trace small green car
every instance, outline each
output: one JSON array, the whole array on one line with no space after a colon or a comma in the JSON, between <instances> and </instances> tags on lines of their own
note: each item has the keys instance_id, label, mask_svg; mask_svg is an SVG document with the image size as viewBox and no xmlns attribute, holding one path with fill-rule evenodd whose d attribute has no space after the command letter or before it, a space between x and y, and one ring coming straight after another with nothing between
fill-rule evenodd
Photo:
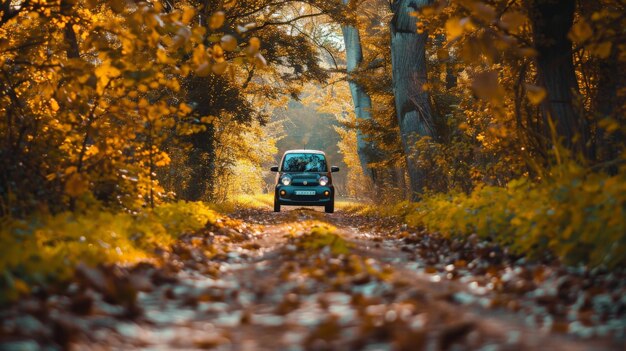
<instances>
[{"instance_id":1,"label":"small green car","mask_svg":"<svg viewBox=\"0 0 626 351\"><path fill-rule=\"evenodd\" d=\"M274 212L280 212L282 205L307 206L324 206L326 213L334 213L334 187L332 183L332 172L338 172L340 168L333 166L329 168L327 165L325 153L317 150L289 150L284 153L281 162L281 166L273 166L270 171L277 172L276 181L274 203Z\"/></svg>"}]
</instances>

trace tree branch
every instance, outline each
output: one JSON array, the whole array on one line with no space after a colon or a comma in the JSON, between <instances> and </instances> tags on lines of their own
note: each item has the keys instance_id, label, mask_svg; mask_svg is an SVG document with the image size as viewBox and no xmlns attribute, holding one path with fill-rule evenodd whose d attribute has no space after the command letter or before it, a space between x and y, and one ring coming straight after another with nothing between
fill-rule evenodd
<instances>
[{"instance_id":1,"label":"tree branch","mask_svg":"<svg viewBox=\"0 0 626 351\"><path fill-rule=\"evenodd\" d=\"M259 30L267 26L273 26L288 25L305 18L309 18L316 17L329 14L327 13L329 12L323 11L322 12L310 14L302 15L285 21L271 22L266 22L261 25L251 29L251 31L258 30Z\"/></svg>"}]
</instances>

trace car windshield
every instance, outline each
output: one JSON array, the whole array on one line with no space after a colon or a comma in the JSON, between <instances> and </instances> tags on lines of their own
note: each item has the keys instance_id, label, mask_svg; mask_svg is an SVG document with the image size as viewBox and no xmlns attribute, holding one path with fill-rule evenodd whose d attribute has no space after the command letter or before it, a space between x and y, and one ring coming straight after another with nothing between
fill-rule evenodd
<instances>
[{"instance_id":1,"label":"car windshield","mask_svg":"<svg viewBox=\"0 0 626 351\"><path fill-rule=\"evenodd\" d=\"M282 167L282 172L326 172L327 170L326 162L324 154L302 153L290 153L285 155L284 160Z\"/></svg>"}]
</instances>

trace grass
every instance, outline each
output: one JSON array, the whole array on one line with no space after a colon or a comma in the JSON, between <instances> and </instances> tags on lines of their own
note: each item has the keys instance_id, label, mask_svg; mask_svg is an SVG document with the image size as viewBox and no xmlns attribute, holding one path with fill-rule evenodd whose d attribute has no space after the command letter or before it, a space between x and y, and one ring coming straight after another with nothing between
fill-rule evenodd
<instances>
[{"instance_id":1,"label":"grass","mask_svg":"<svg viewBox=\"0 0 626 351\"><path fill-rule=\"evenodd\" d=\"M273 208L273 194L258 194L256 195L240 195L236 197L232 200L232 203L237 206L247 208ZM335 199L335 209L338 210L352 209L361 206L365 206L366 203L358 201L340 198Z\"/></svg>"},{"instance_id":2,"label":"grass","mask_svg":"<svg viewBox=\"0 0 626 351\"><path fill-rule=\"evenodd\" d=\"M243 195L243 194L235 197L232 201L232 203L239 207L248 208L258 208L273 207L273 195L271 194L244 195Z\"/></svg>"},{"instance_id":3,"label":"grass","mask_svg":"<svg viewBox=\"0 0 626 351\"><path fill-rule=\"evenodd\" d=\"M551 175L540 182L533 182L523 178L512 181L506 187L486 186L478 187L469 194L461 193L434 194L424 196L421 201L414 203L404 201L392 206L363 205L359 204L347 207L343 210L363 215L373 215L381 217L396 217L410 226L420 227L447 237L464 237L474 234L508 248L510 252L535 257L545 257L547 253L559 258L564 263L570 265L613 269L626 266L626 172L622 171L616 175L589 172L573 163L567 163L553 169Z\"/></svg>"},{"instance_id":4,"label":"grass","mask_svg":"<svg viewBox=\"0 0 626 351\"><path fill-rule=\"evenodd\" d=\"M68 212L52 215L35 215L26 219L0 218L0 302L9 301L29 292L32 286L49 284L66 280L73 276L76 266L82 263L91 266L107 263L132 264L144 261L155 261L155 249L169 250L182 234L193 232L203 228L210 223L216 223L224 207L219 207L200 202L181 202L162 205L135 215L122 212L113 212L101 210L93 210L83 213L74 213Z\"/></svg>"}]
</instances>

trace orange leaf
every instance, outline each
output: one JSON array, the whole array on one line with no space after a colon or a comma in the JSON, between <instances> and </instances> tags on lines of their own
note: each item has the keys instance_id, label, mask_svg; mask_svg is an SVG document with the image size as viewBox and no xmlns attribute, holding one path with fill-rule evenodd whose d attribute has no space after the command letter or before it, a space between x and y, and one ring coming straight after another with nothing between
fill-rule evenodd
<instances>
[{"instance_id":1,"label":"orange leaf","mask_svg":"<svg viewBox=\"0 0 626 351\"><path fill-rule=\"evenodd\" d=\"M82 177L79 173L73 173L68 180L65 185L65 193L71 197L75 197L79 196L84 193L88 190L88 185L86 181Z\"/></svg>"},{"instance_id":2,"label":"orange leaf","mask_svg":"<svg viewBox=\"0 0 626 351\"><path fill-rule=\"evenodd\" d=\"M535 105L539 105L545 98L547 94L546 90L542 87L528 84L525 85L528 100L529 100L531 104Z\"/></svg>"},{"instance_id":3,"label":"orange leaf","mask_svg":"<svg viewBox=\"0 0 626 351\"><path fill-rule=\"evenodd\" d=\"M527 20L526 16L520 12L514 11L510 12L503 14L500 20L501 25L512 33L519 33Z\"/></svg>"},{"instance_id":4,"label":"orange leaf","mask_svg":"<svg viewBox=\"0 0 626 351\"><path fill-rule=\"evenodd\" d=\"M590 38L593 34L593 31L589 24L582 18L580 18L579 21L574 24L571 29L568 36L572 41L578 43L583 42Z\"/></svg>"},{"instance_id":5,"label":"orange leaf","mask_svg":"<svg viewBox=\"0 0 626 351\"><path fill-rule=\"evenodd\" d=\"M463 26L462 19L455 17L454 17L447 20L445 26L446 31L448 39L448 40L452 40L462 35L464 30L463 31Z\"/></svg>"},{"instance_id":6,"label":"orange leaf","mask_svg":"<svg viewBox=\"0 0 626 351\"><path fill-rule=\"evenodd\" d=\"M209 28L212 29L217 29L223 26L223 25L225 21L225 13L221 11L218 11L212 15L209 21Z\"/></svg>"}]
</instances>

